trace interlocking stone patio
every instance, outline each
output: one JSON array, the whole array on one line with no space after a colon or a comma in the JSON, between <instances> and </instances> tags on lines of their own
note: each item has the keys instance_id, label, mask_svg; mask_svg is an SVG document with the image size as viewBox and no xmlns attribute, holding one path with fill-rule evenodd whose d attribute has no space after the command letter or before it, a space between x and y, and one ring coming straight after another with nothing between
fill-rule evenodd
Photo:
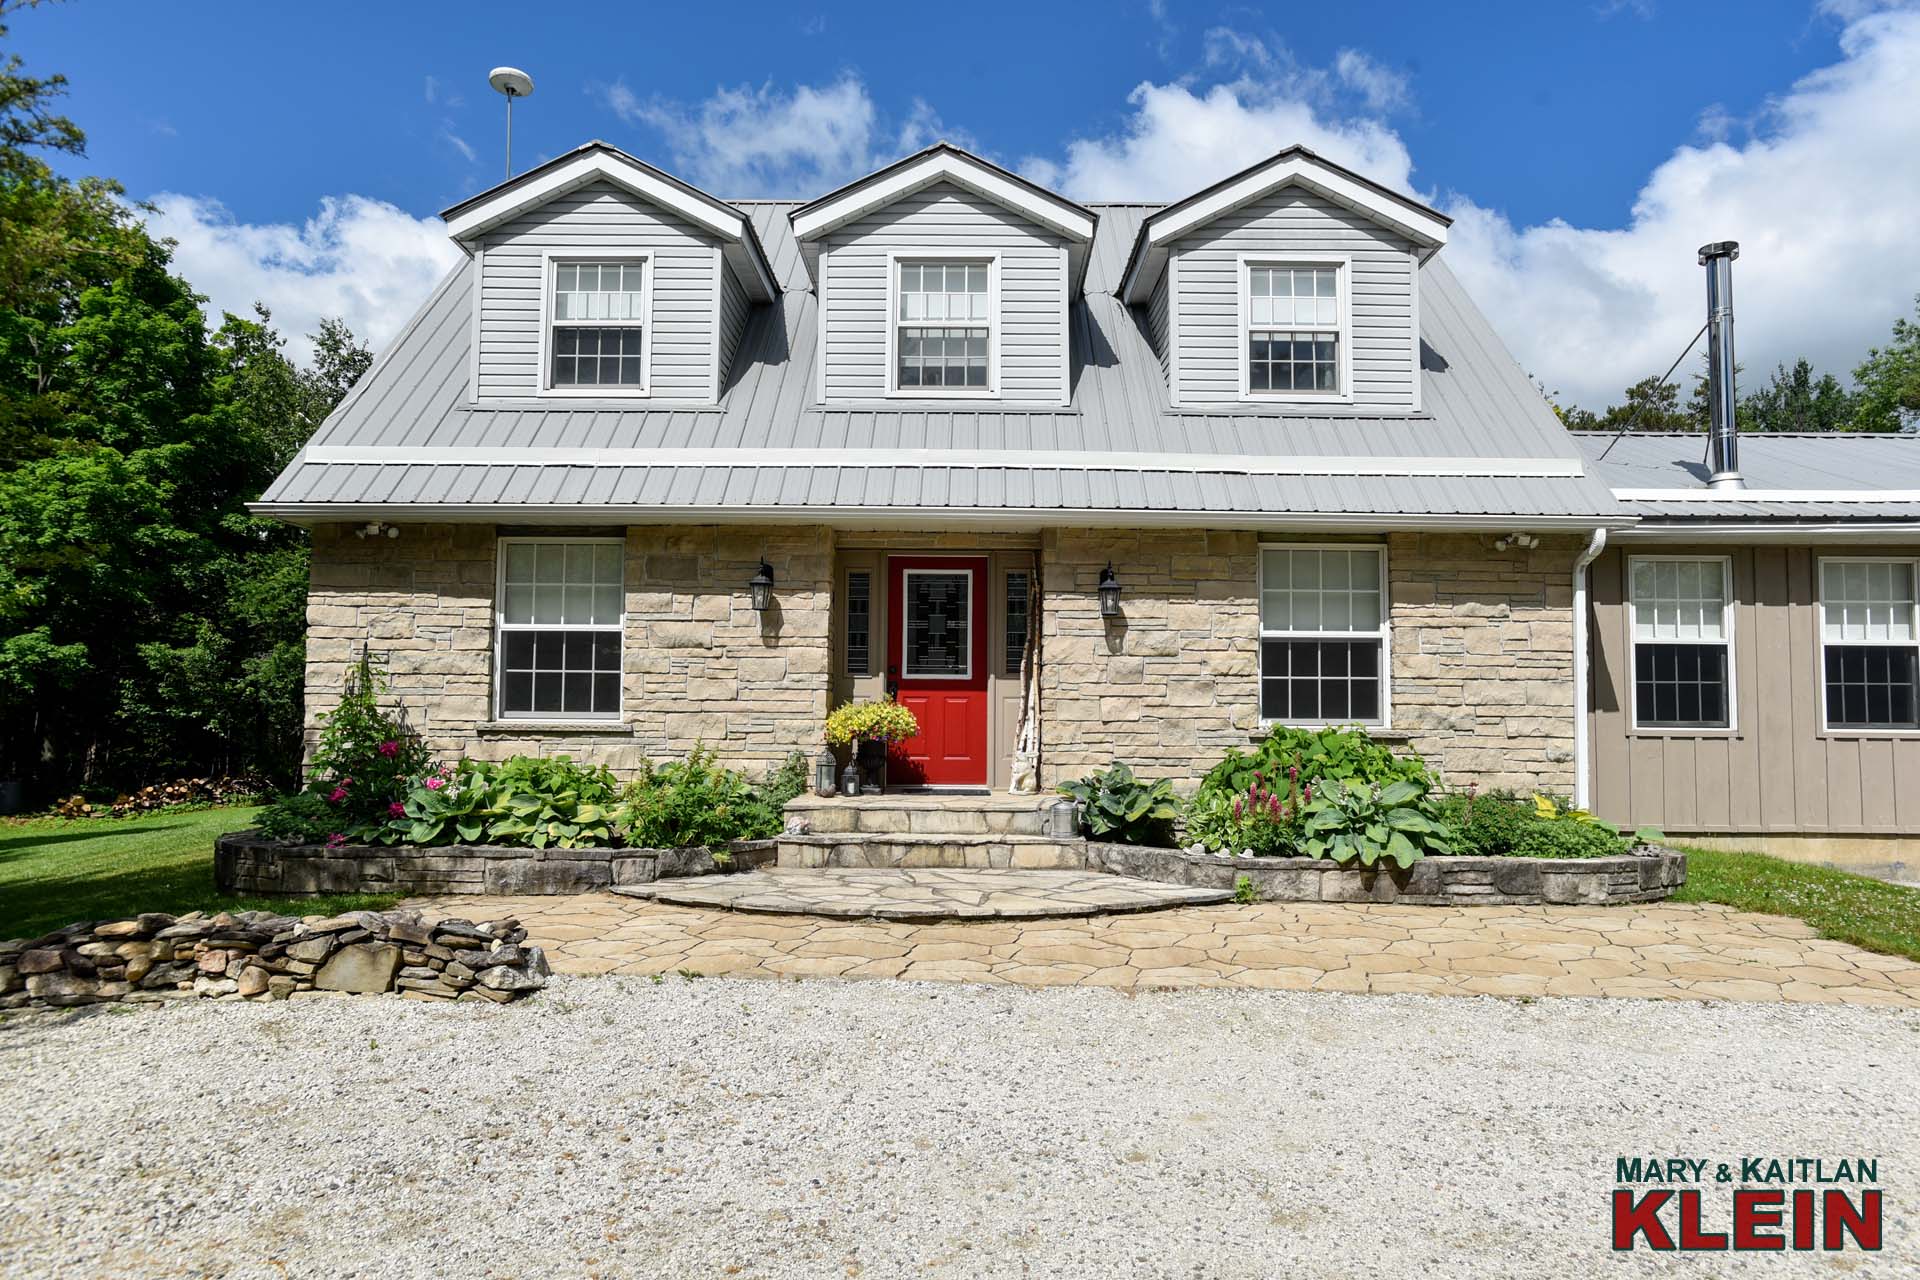
<instances>
[{"instance_id":1,"label":"interlocking stone patio","mask_svg":"<svg viewBox=\"0 0 1920 1280\"><path fill-rule=\"evenodd\" d=\"M408 904L436 913L477 918L517 915L559 971L576 973L826 976L1106 987L1246 987L1371 992L1811 1002L1920 1007L1920 964L1820 938L1801 921L1703 905L1661 904L1613 908L1529 907L1460 908L1276 903L1214 906L1064 920L922 923L740 914L589 893L579 896L422 898Z\"/></svg>"},{"instance_id":2,"label":"interlocking stone patio","mask_svg":"<svg viewBox=\"0 0 1920 1280\"><path fill-rule=\"evenodd\" d=\"M1056 918L1145 911L1229 901L1231 892L1085 871L946 868L896 869L825 868L808 870L771 868L754 872L665 879L613 890L619 895L678 905L764 913L907 921Z\"/></svg>"}]
</instances>

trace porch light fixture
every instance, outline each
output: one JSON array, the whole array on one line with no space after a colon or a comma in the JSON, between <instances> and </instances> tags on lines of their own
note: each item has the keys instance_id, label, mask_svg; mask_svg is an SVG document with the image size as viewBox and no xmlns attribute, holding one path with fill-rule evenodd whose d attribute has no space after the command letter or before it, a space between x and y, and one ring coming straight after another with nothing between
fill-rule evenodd
<instances>
[{"instance_id":1,"label":"porch light fixture","mask_svg":"<svg viewBox=\"0 0 1920 1280\"><path fill-rule=\"evenodd\" d=\"M1101 616L1105 618L1114 618L1120 616L1120 597L1122 590L1110 561L1100 574L1097 586Z\"/></svg>"},{"instance_id":2,"label":"porch light fixture","mask_svg":"<svg viewBox=\"0 0 1920 1280\"><path fill-rule=\"evenodd\" d=\"M763 559L759 564L757 572L748 584L750 593L752 608L757 612L764 612L771 607L774 582L773 572L770 564Z\"/></svg>"}]
</instances>

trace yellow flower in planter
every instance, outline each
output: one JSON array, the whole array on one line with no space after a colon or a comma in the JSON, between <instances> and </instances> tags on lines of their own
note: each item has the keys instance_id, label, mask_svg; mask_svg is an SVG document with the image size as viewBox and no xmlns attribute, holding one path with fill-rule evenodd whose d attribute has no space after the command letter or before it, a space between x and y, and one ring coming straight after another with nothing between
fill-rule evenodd
<instances>
[{"instance_id":1,"label":"yellow flower in planter","mask_svg":"<svg viewBox=\"0 0 1920 1280\"><path fill-rule=\"evenodd\" d=\"M889 742L903 741L916 736L920 730L912 712L890 698L877 700L846 703L832 712L826 721L825 738L830 745L843 746L862 741Z\"/></svg>"}]
</instances>

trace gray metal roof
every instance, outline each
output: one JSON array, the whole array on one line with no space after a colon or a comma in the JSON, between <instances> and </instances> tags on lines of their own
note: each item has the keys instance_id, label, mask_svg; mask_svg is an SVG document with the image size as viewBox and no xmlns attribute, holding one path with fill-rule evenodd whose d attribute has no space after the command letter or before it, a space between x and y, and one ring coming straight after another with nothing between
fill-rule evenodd
<instances>
[{"instance_id":1,"label":"gray metal roof","mask_svg":"<svg viewBox=\"0 0 1920 1280\"><path fill-rule=\"evenodd\" d=\"M1165 511L1318 521L1372 515L1438 524L1451 515L1515 523L1530 515L1569 523L1625 520L1604 485L1583 474L1579 451L1443 262L1432 260L1420 270L1422 411L1412 415L1231 405L1207 412L1173 409L1142 322L1112 294L1142 219L1159 205L1102 204L1083 297L1072 305L1071 407L1034 409L891 400L856 407L813 403L816 307L788 221L796 202L742 201L784 290L776 303L756 308L718 408L635 407L632 401L469 402L472 265L458 266L261 500L260 510L297 519L356 518L378 506L538 509L549 520L592 506L605 517L774 508L799 516L1029 511L1092 522L1103 512ZM1445 474L1361 475L1271 474L1248 459L1424 459ZM702 450L699 466L665 454L658 465L607 465L578 451ZM993 459L921 456L902 466L900 451L993 453ZM1122 467L1100 468L1117 455L1136 455ZM1183 455L1163 469L1149 455ZM819 451L818 465L793 451Z\"/></svg>"},{"instance_id":2,"label":"gray metal roof","mask_svg":"<svg viewBox=\"0 0 1920 1280\"><path fill-rule=\"evenodd\" d=\"M1920 519L1920 435L1864 433L1743 433L1738 440L1738 460L1745 487L1710 500L1686 495L1707 493L1706 435L1702 433L1576 433L1571 434L1597 476L1610 486L1634 515L1658 521L1875 521Z\"/></svg>"}]
</instances>

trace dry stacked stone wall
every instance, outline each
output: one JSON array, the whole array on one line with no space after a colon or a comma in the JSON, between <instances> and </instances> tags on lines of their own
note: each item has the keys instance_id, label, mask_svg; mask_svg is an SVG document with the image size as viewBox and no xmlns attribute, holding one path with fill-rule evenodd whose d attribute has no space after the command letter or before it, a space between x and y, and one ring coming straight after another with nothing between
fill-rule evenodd
<instances>
[{"instance_id":1,"label":"dry stacked stone wall","mask_svg":"<svg viewBox=\"0 0 1920 1280\"><path fill-rule=\"evenodd\" d=\"M354 912L332 917L293 917L255 911L175 916L151 912L126 919L76 924L35 939L0 942L0 1009L33 1006L68 1007L108 1002L153 1003L196 998L273 1001L326 992L361 994L391 992L413 999L506 1002L544 987L551 971L541 948L525 946L526 931L513 918L477 923L456 919L429 921L416 911Z\"/></svg>"}]
</instances>

